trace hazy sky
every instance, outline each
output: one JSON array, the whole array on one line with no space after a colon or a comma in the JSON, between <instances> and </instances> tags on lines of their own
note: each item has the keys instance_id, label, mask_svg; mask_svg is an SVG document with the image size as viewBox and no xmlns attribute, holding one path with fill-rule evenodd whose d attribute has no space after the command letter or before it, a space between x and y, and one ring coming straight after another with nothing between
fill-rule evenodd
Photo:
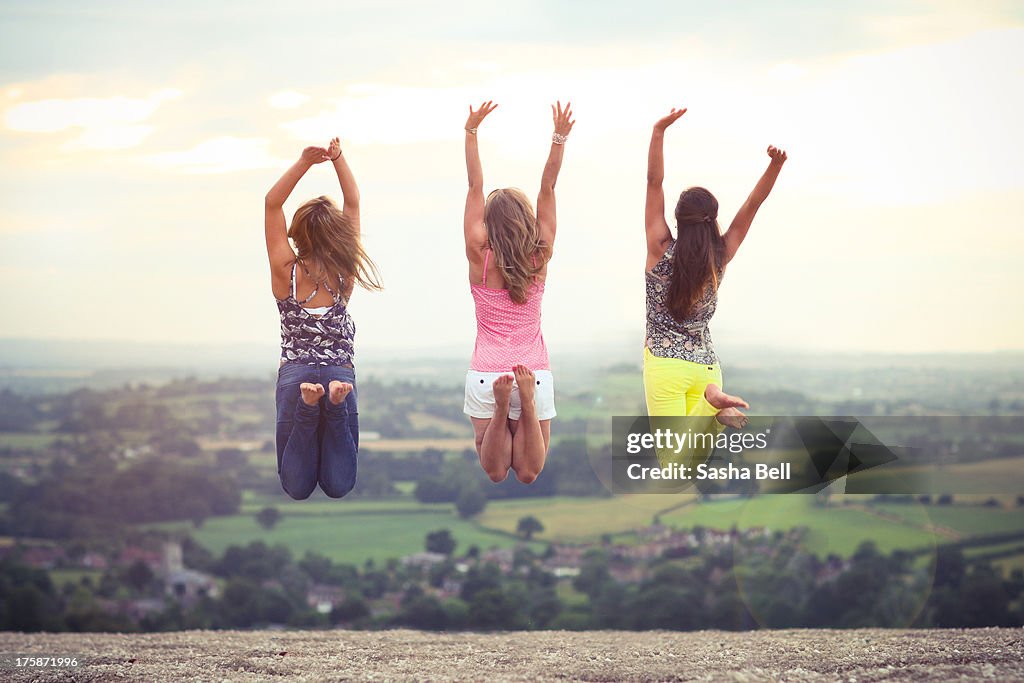
<instances>
[{"instance_id":1,"label":"hazy sky","mask_svg":"<svg viewBox=\"0 0 1024 683\"><path fill-rule=\"evenodd\" d=\"M725 279L711 333L722 343L831 350L976 351L1024 348L1024 233L1024 5L1018 2L683 2L538 2L321 2L283 11L279 2L180 2L164 8L132 2L7 2L0 9L0 336L188 342L273 342L279 333L262 232L262 196L303 147L339 135L362 190L365 243L386 278L383 294L356 292L352 304L360 347L464 347L468 358L475 329L461 241L465 178L461 133L468 104L492 98L501 105L479 130L486 186L518 186L535 196L549 141L551 101L572 100L577 116L558 186L559 234L545 301L545 335L557 349L643 338L643 210L646 151L651 124L675 105L691 108L666 138L667 204L687 185L702 184L717 194L726 225L766 165L768 143L787 148L790 159ZM340 195L329 165L320 165L299 184L285 214L313 195Z\"/></svg>"}]
</instances>

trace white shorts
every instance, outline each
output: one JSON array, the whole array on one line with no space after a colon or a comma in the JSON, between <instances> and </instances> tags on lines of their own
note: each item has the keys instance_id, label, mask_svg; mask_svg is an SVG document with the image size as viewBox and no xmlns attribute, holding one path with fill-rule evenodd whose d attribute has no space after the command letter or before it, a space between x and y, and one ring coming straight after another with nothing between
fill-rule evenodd
<instances>
[{"instance_id":1,"label":"white shorts","mask_svg":"<svg viewBox=\"0 0 1024 683\"><path fill-rule=\"evenodd\" d=\"M466 378L464 413L474 418L492 418L496 407L493 391L493 383L499 376L514 374L510 372L484 372L468 370ZM549 420L556 416L554 401L553 376L550 370L533 370L536 379L535 402L539 420ZM510 403L509 419L518 420L521 414L521 400L518 385L513 381Z\"/></svg>"}]
</instances>

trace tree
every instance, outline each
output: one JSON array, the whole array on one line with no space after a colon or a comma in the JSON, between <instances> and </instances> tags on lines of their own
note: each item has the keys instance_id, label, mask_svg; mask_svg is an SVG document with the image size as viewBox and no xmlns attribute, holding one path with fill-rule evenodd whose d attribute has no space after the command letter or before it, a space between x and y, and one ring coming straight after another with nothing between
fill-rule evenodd
<instances>
[{"instance_id":1,"label":"tree","mask_svg":"<svg viewBox=\"0 0 1024 683\"><path fill-rule=\"evenodd\" d=\"M942 545L938 547L935 560L934 583L935 587L948 587L955 590L959 589L966 574L967 565L962 550L956 546Z\"/></svg>"},{"instance_id":2,"label":"tree","mask_svg":"<svg viewBox=\"0 0 1024 683\"><path fill-rule=\"evenodd\" d=\"M521 536L527 540L531 540L533 535L544 531L544 526L536 517L529 515L519 519L517 526L517 534Z\"/></svg>"},{"instance_id":3,"label":"tree","mask_svg":"<svg viewBox=\"0 0 1024 683\"><path fill-rule=\"evenodd\" d=\"M229 546L218 563L212 568L214 573L223 577L244 577L258 582L268 579L279 577L287 565L291 563L291 553L287 546L280 544L270 547L261 541L256 541L244 546Z\"/></svg>"},{"instance_id":4,"label":"tree","mask_svg":"<svg viewBox=\"0 0 1024 683\"><path fill-rule=\"evenodd\" d=\"M240 449L232 447L233 448L223 448L216 451L216 461L219 468L228 468L235 467L246 462L246 453Z\"/></svg>"},{"instance_id":5,"label":"tree","mask_svg":"<svg viewBox=\"0 0 1024 683\"><path fill-rule=\"evenodd\" d=\"M608 583L614 583L608 568L607 556L603 551L591 550L583 556L579 574L573 580L574 589L589 596L593 599L597 597Z\"/></svg>"},{"instance_id":6,"label":"tree","mask_svg":"<svg viewBox=\"0 0 1024 683\"><path fill-rule=\"evenodd\" d=\"M451 484L440 477L423 477L418 481L414 491L414 496L419 502L424 503L450 502L454 500L457 494L454 488Z\"/></svg>"},{"instance_id":7,"label":"tree","mask_svg":"<svg viewBox=\"0 0 1024 683\"><path fill-rule=\"evenodd\" d=\"M382 468L376 469L363 468L370 470L360 473L357 488L357 492L361 495L369 497L385 497L395 495L397 492L393 482L386 469Z\"/></svg>"},{"instance_id":8,"label":"tree","mask_svg":"<svg viewBox=\"0 0 1024 683\"><path fill-rule=\"evenodd\" d=\"M129 585L138 591L143 591L154 581L155 575L150 567L144 562L140 560L136 560L123 572L122 579Z\"/></svg>"},{"instance_id":9,"label":"tree","mask_svg":"<svg viewBox=\"0 0 1024 683\"><path fill-rule=\"evenodd\" d=\"M342 623L350 623L366 617L370 616L371 612L367 604L359 597L351 596L333 607L330 613L330 624L335 625Z\"/></svg>"},{"instance_id":10,"label":"tree","mask_svg":"<svg viewBox=\"0 0 1024 683\"><path fill-rule=\"evenodd\" d=\"M479 487L473 486L463 488L460 492L455 503L456 508L460 517L464 518L468 518L482 513L487 504L487 496Z\"/></svg>"},{"instance_id":11,"label":"tree","mask_svg":"<svg viewBox=\"0 0 1024 683\"><path fill-rule=\"evenodd\" d=\"M447 625L447 614L439 600L431 595L419 595L404 601L398 619L402 624L416 629L433 630L443 630Z\"/></svg>"},{"instance_id":12,"label":"tree","mask_svg":"<svg viewBox=\"0 0 1024 683\"><path fill-rule=\"evenodd\" d=\"M487 630L502 629L506 630L523 629L528 626L526 616L522 611L524 606L522 602L499 588L482 590L475 594L469 604L468 615L468 621L470 626L476 629Z\"/></svg>"},{"instance_id":13,"label":"tree","mask_svg":"<svg viewBox=\"0 0 1024 683\"><path fill-rule=\"evenodd\" d=\"M276 507L264 507L257 513L256 518L257 521L264 529L269 530L273 528L281 519L281 514Z\"/></svg>"},{"instance_id":14,"label":"tree","mask_svg":"<svg viewBox=\"0 0 1024 683\"><path fill-rule=\"evenodd\" d=\"M428 533L425 540L425 547L427 551L447 555L451 555L455 548L456 542L448 529L443 529Z\"/></svg>"}]
</instances>

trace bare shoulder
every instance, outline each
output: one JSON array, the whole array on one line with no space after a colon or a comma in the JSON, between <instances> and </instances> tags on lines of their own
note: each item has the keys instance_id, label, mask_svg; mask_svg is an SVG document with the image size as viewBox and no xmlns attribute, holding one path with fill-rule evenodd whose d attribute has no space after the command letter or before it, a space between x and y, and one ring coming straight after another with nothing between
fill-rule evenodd
<instances>
[{"instance_id":1,"label":"bare shoulder","mask_svg":"<svg viewBox=\"0 0 1024 683\"><path fill-rule=\"evenodd\" d=\"M466 252L467 258L471 266L482 266L485 260L487 252L491 249L486 241L480 242L475 241L466 244Z\"/></svg>"},{"instance_id":2,"label":"bare shoulder","mask_svg":"<svg viewBox=\"0 0 1024 683\"><path fill-rule=\"evenodd\" d=\"M666 254L673 241L671 236L655 243L649 243L646 264L646 271L651 271L654 267Z\"/></svg>"},{"instance_id":3,"label":"bare shoulder","mask_svg":"<svg viewBox=\"0 0 1024 683\"><path fill-rule=\"evenodd\" d=\"M469 266L469 277L472 282L478 282L487 274L483 271L486 258L486 252L490 249L485 241L484 243L467 243L466 250L467 259Z\"/></svg>"},{"instance_id":4,"label":"bare shoulder","mask_svg":"<svg viewBox=\"0 0 1024 683\"><path fill-rule=\"evenodd\" d=\"M537 263L540 267L536 277L541 282L545 282L548 270L548 265L553 256L553 247L549 245L538 250L534 255Z\"/></svg>"},{"instance_id":5,"label":"bare shoulder","mask_svg":"<svg viewBox=\"0 0 1024 683\"><path fill-rule=\"evenodd\" d=\"M296 262L294 258L290 261L271 265L271 279L272 291L276 299L280 300L286 298L291 292L291 283L292 267Z\"/></svg>"}]
</instances>

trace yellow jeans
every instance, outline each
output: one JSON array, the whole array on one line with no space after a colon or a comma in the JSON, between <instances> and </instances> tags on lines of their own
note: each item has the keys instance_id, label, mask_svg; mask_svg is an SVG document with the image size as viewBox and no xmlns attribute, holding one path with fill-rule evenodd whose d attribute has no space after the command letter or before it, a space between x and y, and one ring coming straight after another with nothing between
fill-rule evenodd
<instances>
[{"instance_id":1,"label":"yellow jeans","mask_svg":"<svg viewBox=\"0 0 1024 683\"><path fill-rule=\"evenodd\" d=\"M643 375L646 404L652 430L667 428L677 432L705 433L714 436L720 433L724 427L715 418L719 410L710 404L704 397L705 388L710 384L722 385L721 367L717 364L705 365L680 359L657 357L644 347ZM656 452L663 467L673 462L691 466L704 461L711 451L704 448L685 448L678 452L660 449ZM673 417L706 418L702 419L678 420L656 419Z\"/></svg>"}]
</instances>

